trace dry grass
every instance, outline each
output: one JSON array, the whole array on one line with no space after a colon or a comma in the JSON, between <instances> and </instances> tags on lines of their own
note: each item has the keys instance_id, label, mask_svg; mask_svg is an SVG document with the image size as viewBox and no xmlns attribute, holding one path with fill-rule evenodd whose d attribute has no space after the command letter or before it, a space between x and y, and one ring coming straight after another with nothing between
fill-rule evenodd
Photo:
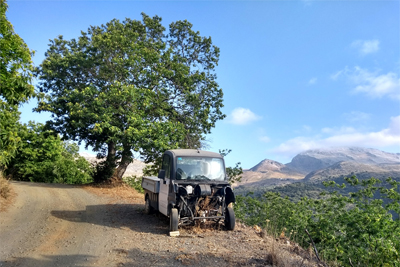
<instances>
[{"instance_id":1,"label":"dry grass","mask_svg":"<svg viewBox=\"0 0 400 267\"><path fill-rule=\"evenodd\" d=\"M87 185L84 186L85 189L90 192L100 196L104 196L109 197L115 200L137 204L144 204L144 195L138 192L133 188L128 185L124 182L120 181L122 182L107 183Z\"/></svg>"},{"instance_id":2,"label":"dry grass","mask_svg":"<svg viewBox=\"0 0 400 267\"><path fill-rule=\"evenodd\" d=\"M273 266L285 267L310 266L323 266L317 262L315 257L312 252L305 250L295 243L290 241L289 239L285 237L275 238L271 236L265 236L264 239L269 249L266 258L267 263Z\"/></svg>"},{"instance_id":3,"label":"dry grass","mask_svg":"<svg viewBox=\"0 0 400 267\"><path fill-rule=\"evenodd\" d=\"M6 211L8 207L12 204L15 197L15 194L8 180L4 177L2 172L0 172L0 212L2 212Z\"/></svg>"},{"instance_id":4,"label":"dry grass","mask_svg":"<svg viewBox=\"0 0 400 267\"><path fill-rule=\"evenodd\" d=\"M3 176L3 175L0 171L0 197L6 199L10 196L11 190L9 183Z\"/></svg>"}]
</instances>

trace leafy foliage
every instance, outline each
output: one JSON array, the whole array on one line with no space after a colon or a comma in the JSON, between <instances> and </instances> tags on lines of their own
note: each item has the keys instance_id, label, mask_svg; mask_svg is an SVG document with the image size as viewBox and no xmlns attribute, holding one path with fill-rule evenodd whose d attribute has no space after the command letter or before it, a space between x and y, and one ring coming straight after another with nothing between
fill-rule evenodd
<instances>
[{"instance_id":1,"label":"leafy foliage","mask_svg":"<svg viewBox=\"0 0 400 267\"><path fill-rule=\"evenodd\" d=\"M144 190L141 183L142 181L142 177L132 176L128 177L124 177L124 181L130 186L136 190L136 191L140 193L144 193Z\"/></svg>"},{"instance_id":2,"label":"leafy foliage","mask_svg":"<svg viewBox=\"0 0 400 267\"><path fill-rule=\"evenodd\" d=\"M236 163L235 167L226 167L226 172L228 177L228 181L231 185L232 184L236 182L240 182L242 177L240 176L243 174L243 170L241 166L240 167L241 163L239 162L237 163ZM218 152L224 157L228 155L231 151L231 149L223 149Z\"/></svg>"},{"instance_id":3,"label":"leafy foliage","mask_svg":"<svg viewBox=\"0 0 400 267\"><path fill-rule=\"evenodd\" d=\"M18 134L18 123L20 115L17 105L11 105L5 102L0 99L0 170L4 168L8 165L10 161L15 155L18 146L21 139Z\"/></svg>"},{"instance_id":4,"label":"leafy foliage","mask_svg":"<svg viewBox=\"0 0 400 267\"><path fill-rule=\"evenodd\" d=\"M216 121L225 118L221 111L223 94L216 81L215 67L218 63L219 49L212 45L211 38L202 37L199 32L192 31L192 25L187 21L178 21L170 24L168 34L161 23L161 18L157 16L152 18L142 13L142 21L126 19L123 23L115 19L102 26L92 26L77 39L65 40L61 36L51 41L46 57L38 70L38 74L41 81L39 87L41 92L38 111L49 111L53 113L53 119L49 125L67 139L85 142L99 152L99 158L108 158L99 168L95 176L98 181L113 176L121 178L133 156L132 152L139 152L146 162L156 162L165 150L176 148L194 148L200 144L204 134L209 133Z\"/></svg>"},{"instance_id":5,"label":"leafy foliage","mask_svg":"<svg viewBox=\"0 0 400 267\"><path fill-rule=\"evenodd\" d=\"M0 82L0 169L4 169L15 154L20 139L17 130L17 123L19 119L18 105L28 100L34 94L34 88L31 84L33 75L32 72L33 67L31 57L33 54L22 39L15 33L12 25L7 19L6 14L8 7L6 1L2 0L0 2Z\"/></svg>"},{"instance_id":6,"label":"leafy foliage","mask_svg":"<svg viewBox=\"0 0 400 267\"><path fill-rule=\"evenodd\" d=\"M33 68L31 58L33 51L30 51L25 43L14 31L12 24L7 20L6 13L8 6L4 0L1 0L0 7L0 59L1 57L0 66L0 94L9 104L14 105L25 101L34 93L34 88L31 84L32 78L33 77L32 70Z\"/></svg>"},{"instance_id":7,"label":"leafy foliage","mask_svg":"<svg viewBox=\"0 0 400 267\"><path fill-rule=\"evenodd\" d=\"M30 122L29 125L20 125L19 131L22 141L19 146L16 156L12 159L6 172L15 179L27 181L38 182L77 184L87 183L92 181L91 174L91 166L86 160L78 154L79 149L77 145L73 143L63 142L56 133L48 129L42 124Z\"/></svg>"},{"instance_id":8,"label":"leafy foliage","mask_svg":"<svg viewBox=\"0 0 400 267\"><path fill-rule=\"evenodd\" d=\"M253 198L249 196L238 196L235 210L237 217L249 224L257 224L265 227L275 235L282 233L292 238L304 247L308 247L310 241L304 230L308 230L323 258L334 265L343 266L350 266L354 264L362 266L400 266L400 222L398 218L400 211L400 199L399 182L389 178L385 180L391 187L376 186L382 181L372 178L360 181L354 176L345 179L346 184L339 185L334 182L326 183L326 185L341 190L349 186L360 186L360 189L348 196L340 194L335 190L325 194L324 198L320 199L303 198L298 202L293 202L286 198L280 197L278 193L268 192L261 198ZM392 214L395 214L397 219L393 219Z\"/></svg>"}]
</instances>

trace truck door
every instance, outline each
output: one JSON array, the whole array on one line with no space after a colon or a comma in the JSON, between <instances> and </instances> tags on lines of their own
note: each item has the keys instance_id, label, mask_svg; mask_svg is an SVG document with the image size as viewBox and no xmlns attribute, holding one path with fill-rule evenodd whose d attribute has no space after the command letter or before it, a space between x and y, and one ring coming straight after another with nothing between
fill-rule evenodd
<instances>
[{"instance_id":1,"label":"truck door","mask_svg":"<svg viewBox=\"0 0 400 267\"><path fill-rule=\"evenodd\" d=\"M158 208L161 213L165 215L168 215L168 197L171 174L172 159L169 155L165 154L163 157L162 168L165 172L165 179L160 181L160 187L159 200L158 202L159 206Z\"/></svg>"}]
</instances>

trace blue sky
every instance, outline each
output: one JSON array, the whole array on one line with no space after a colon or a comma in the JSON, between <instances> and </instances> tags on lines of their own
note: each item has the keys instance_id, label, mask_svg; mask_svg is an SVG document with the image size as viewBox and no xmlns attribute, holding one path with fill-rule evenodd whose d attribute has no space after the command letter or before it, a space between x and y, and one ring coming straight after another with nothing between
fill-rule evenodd
<instances>
[{"instance_id":1,"label":"blue sky","mask_svg":"<svg viewBox=\"0 0 400 267\"><path fill-rule=\"evenodd\" d=\"M342 146L357 146L375 148L394 153L400 153L400 1L185 1L10 1L7 16L16 31L36 54L33 59L36 66L42 62L50 40L62 34L65 39L76 38L91 25L102 25L114 18L122 20L127 17L141 21L141 12L162 17L165 26L174 21L186 19L193 24L193 29L205 36L211 36L213 43L222 50L217 70L218 82L224 93L224 112L228 118L217 123L208 139L211 151L230 147L233 151L226 159L228 166L240 161L244 168L250 168L266 157L286 164L298 153L308 149ZM21 122L32 120L43 122L50 118L49 114L31 112L36 103L32 101L22 107Z\"/></svg>"}]
</instances>

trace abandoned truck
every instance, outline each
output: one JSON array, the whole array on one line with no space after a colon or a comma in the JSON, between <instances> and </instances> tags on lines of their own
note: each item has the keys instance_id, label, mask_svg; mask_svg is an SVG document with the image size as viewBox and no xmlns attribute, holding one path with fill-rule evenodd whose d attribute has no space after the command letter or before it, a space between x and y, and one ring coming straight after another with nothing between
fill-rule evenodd
<instances>
[{"instance_id":1,"label":"abandoned truck","mask_svg":"<svg viewBox=\"0 0 400 267\"><path fill-rule=\"evenodd\" d=\"M189 149L179 149L175 150L169 150L164 153L162 162L162 166L157 177L143 177L142 182L142 186L145 192L145 213L149 214L153 211L158 211L170 218L170 232L178 231L178 227L182 225L194 225L196 221L203 223L212 221L216 223L223 222L227 230L233 230L235 226L235 217L232 205L235 201L235 196L228 182L228 178L225 171L224 159L220 154L211 152Z\"/></svg>"}]
</instances>

